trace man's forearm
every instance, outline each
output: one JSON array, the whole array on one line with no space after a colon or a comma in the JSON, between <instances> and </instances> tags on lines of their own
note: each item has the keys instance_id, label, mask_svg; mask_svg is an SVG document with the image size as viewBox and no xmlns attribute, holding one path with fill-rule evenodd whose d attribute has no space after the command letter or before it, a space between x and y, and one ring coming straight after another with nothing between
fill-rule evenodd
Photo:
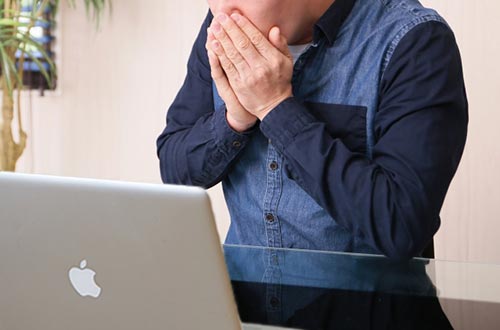
<instances>
[{"instance_id":1,"label":"man's forearm","mask_svg":"<svg viewBox=\"0 0 500 330\"><path fill-rule=\"evenodd\" d=\"M230 167L249 140L249 134L240 134L232 130L227 124L224 109L202 116L192 127L179 128L176 132L165 131L158 139L158 154L160 161L161 176L164 183L192 185L208 188L220 182L228 171Z\"/></svg>"},{"instance_id":2,"label":"man's forearm","mask_svg":"<svg viewBox=\"0 0 500 330\"><path fill-rule=\"evenodd\" d=\"M246 144L249 138L249 134L239 134L230 128L226 120L226 112L224 108L214 109L213 83L205 45L207 37L206 31L212 18L209 12L202 26L190 56L188 64L188 71L185 81L176 98L167 113L167 126L157 141L157 151L160 162L161 175L164 182L168 183L209 187L219 182L224 176L232 163Z\"/></svg>"}]
</instances>

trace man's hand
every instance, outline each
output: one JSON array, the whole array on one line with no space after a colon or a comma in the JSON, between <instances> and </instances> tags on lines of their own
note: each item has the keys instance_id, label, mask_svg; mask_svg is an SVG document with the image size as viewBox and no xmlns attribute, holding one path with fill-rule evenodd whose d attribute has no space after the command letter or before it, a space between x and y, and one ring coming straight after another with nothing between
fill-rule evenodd
<instances>
[{"instance_id":1,"label":"man's hand","mask_svg":"<svg viewBox=\"0 0 500 330\"><path fill-rule=\"evenodd\" d=\"M226 116L229 126L233 129L239 132L243 132L249 129L256 123L257 119L254 115L246 111L237 98L233 91L217 57L210 47L211 43L215 41L213 34L208 31L206 47L211 68L211 74L220 96L226 104Z\"/></svg>"},{"instance_id":2,"label":"man's hand","mask_svg":"<svg viewBox=\"0 0 500 330\"><path fill-rule=\"evenodd\" d=\"M239 102L247 111L261 120L281 102L292 96L292 87L291 82L293 71L293 61L288 49L286 38L282 36L278 27L273 27L269 34L269 40L246 18L236 13L229 17L224 14L218 15L214 20L209 30L209 35L207 45L209 52L217 56L217 62L224 72L226 87L231 89Z\"/></svg>"}]
</instances>

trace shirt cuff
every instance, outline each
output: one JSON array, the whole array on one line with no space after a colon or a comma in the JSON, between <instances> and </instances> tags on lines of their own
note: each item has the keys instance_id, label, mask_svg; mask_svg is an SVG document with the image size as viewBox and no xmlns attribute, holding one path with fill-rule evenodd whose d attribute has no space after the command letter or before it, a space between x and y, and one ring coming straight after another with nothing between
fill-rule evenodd
<instances>
[{"instance_id":1,"label":"shirt cuff","mask_svg":"<svg viewBox=\"0 0 500 330\"><path fill-rule=\"evenodd\" d=\"M281 151L285 150L285 147L291 143L299 133L304 132L307 126L308 126L318 121L314 116L310 114L306 107L295 98L291 97L281 103L267 115L264 118L260 125L260 130L271 142L271 144Z\"/></svg>"},{"instance_id":2,"label":"shirt cuff","mask_svg":"<svg viewBox=\"0 0 500 330\"><path fill-rule=\"evenodd\" d=\"M218 149L228 156L231 156L237 153L245 147L249 140L251 135L255 131L255 127L247 131L240 133L232 129L229 125L226 118L226 111L225 107L216 110L213 118L212 125L212 129Z\"/></svg>"}]
</instances>

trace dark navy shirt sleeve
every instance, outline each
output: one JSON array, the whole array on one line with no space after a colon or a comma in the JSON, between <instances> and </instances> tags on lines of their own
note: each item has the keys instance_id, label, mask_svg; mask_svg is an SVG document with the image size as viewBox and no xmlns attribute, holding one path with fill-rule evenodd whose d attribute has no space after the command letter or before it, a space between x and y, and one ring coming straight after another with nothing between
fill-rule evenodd
<instances>
[{"instance_id":1,"label":"dark navy shirt sleeve","mask_svg":"<svg viewBox=\"0 0 500 330\"><path fill-rule=\"evenodd\" d=\"M250 137L250 133L238 133L230 128L226 120L225 109L218 109L214 111L211 71L205 46L207 35L207 30L213 17L209 12L204 22L192 50L188 63L188 72L182 87L168 111L166 128L157 140L157 152L160 162L160 170L162 179L165 183L201 186L207 188L219 183L227 173L230 167L247 143Z\"/></svg>"},{"instance_id":2,"label":"dark navy shirt sleeve","mask_svg":"<svg viewBox=\"0 0 500 330\"><path fill-rule=\"evenodd\" d=\"M427 22L414 27L399 43L384 74L379 92L380 100L374 124L375 143L371 160L363 154L351 152L339 137L330 135L323 122L317 119L305 105L292 98L286 100L265 117L260 126L262 132L284 156L290 173L297 183L325 209L340 224L354 233L360 233L367 243L382 253L395 258L406 258L418 255L430 241L440 225L439 214L449 185L457 169L465 144L468 118L466 97L460 56L453 33L445 24L437 22Z\"/></svg>"}]
</instances>

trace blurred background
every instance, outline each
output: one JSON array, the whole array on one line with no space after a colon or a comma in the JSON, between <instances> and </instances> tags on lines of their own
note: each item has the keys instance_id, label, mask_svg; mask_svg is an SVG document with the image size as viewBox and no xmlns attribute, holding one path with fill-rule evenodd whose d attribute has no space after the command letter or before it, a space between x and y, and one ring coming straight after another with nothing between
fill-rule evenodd
<instances>
[{"instance_id":1,"label":"blurred background","mask_svg":"<svg viewBox=\"0 0 500 330\"><path fill-rule=\"evenodd\" d=\"M57 15L53 46L59 76L55 91L45 91L43 98L37 90L22 93L22 118L28 137L27 147L18 163L17 171L22 172L143 182L161 183L154 141L164 127L166 111L183 82L189 52L208 9L205 0L114 0L112 14L105 12L98 30L89 22L82 4L74 10L64 0ZM436 238L436 257L440 259L483 262L500 262L499 236L500 232L500 139L498 99L500 95L500 67L495 63L500 56L500 41L495 31L499 31L498 15L500 3L492 0L473 1L463 0L424 0L423 4L437 9L447 20L454 30L462 55L470 108L470 120L468 141L461 165L449 191L442 213L442 226ZM223 241L229 224L229 218L219 186L210 191L220 234Z\"/></svg>"}]
</instances>

